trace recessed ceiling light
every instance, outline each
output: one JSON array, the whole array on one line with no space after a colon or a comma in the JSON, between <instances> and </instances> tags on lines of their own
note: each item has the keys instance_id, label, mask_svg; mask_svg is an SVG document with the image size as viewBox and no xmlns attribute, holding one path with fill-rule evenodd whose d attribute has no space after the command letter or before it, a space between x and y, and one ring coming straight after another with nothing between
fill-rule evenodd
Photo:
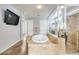
<instances>
[{"instance_id":1,"label":"recessed ceiling light","mask_svg":"<svg viewBox=\"0 0 79 59\"><path fill-rule=\"evenodd\" d=\"M64 8L64 6L59 6L62 8Z\"/></svg>"},{"instance_id":2,"label":"recessed ceiling light","mask_svg":"<svg viewBox=\"0 0 79 59\"><path fill-rule=\"evenodd\" d=\"M42 7L42 5L37 5L36 7L37 9L41 9Z\"/></svg>"}]
</instances>

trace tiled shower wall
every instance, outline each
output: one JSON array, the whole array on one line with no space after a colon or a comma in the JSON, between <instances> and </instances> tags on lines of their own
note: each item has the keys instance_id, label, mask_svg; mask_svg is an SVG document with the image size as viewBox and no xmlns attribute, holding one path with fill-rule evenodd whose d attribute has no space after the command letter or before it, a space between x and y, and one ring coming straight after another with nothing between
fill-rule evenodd
<instances>
[{"instance_id":1,"label":"tiled shower wall","mask_svg":"<svg viewBox=\"0 0 79 59\"><path fill-rule=\"evenodd\" d=\"M68 35L67 42L67 51L71 53L79 51L79 13L72 15L67 17L67 37Z\"/></svg>"},{"instance_id":2,"label":"tiled shower wall","mask_svg":"<svg viewBox=\"0 0 79 59\"><path fill-rule=\"evenodd\" d=\"M67 30L70 31L78 31L79 29L79 13L77 14L72 15L67 18Z\"/></svg>"}]
</instances>

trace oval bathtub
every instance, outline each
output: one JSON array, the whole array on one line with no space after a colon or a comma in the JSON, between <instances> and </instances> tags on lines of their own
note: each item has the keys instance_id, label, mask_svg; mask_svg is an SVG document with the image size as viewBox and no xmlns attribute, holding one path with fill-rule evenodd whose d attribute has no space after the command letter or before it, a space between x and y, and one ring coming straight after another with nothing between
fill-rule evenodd
<instances>
[{"instance_id":1,"label":"oval bathtub","mask_svg":"<svg viewBox=\"0 0 79 59\"><path fill-rule=\"evenodd\" d=\"M32 41L36 43L46 43L48 41L48 37L46 35L42 34L37 34L39 35L35 35L32 37Z\"/></svg>"}]
</instances>

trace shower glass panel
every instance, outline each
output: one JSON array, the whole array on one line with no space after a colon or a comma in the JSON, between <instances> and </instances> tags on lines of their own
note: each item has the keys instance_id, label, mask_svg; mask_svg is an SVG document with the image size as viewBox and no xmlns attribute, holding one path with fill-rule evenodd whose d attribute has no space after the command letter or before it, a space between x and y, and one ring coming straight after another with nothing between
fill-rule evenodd
<instances>
[{"instance_id":1,"label":"shower glass panel","mask_svg":"<svg viewBox=\"0 0 79 59\"><path fill-rule=\"evenodd\" d=\"M65 7L64 5L62 9L61 6L57 6L57 7L54 12L51 12L53 13L49 16L52 16L48 19L49 21L48 20L49 24L48 22L49 26L49 31L50 33L55 35L59 37L64 37L65 27L66 27L65 24L66 24L65 19L66 18L65 13Z\"/></svg>"}]
</instances>

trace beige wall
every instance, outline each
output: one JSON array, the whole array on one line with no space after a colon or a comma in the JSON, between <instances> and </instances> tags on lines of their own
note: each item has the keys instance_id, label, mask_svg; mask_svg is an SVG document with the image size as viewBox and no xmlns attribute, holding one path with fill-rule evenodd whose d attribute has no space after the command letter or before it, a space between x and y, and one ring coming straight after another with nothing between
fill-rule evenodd
<instances>
[{"instance_id":1,"label":"beige wall","mask_svg":"<svg viewBox=\"0 0 79 59\"><path fill-rule=\"evenodd\" d=\"M67 36L68 34L67 43L67 51L71 53L79 51L79 13L77 14L75 14L67 17Z\"/></svg>"}]
</instances>

